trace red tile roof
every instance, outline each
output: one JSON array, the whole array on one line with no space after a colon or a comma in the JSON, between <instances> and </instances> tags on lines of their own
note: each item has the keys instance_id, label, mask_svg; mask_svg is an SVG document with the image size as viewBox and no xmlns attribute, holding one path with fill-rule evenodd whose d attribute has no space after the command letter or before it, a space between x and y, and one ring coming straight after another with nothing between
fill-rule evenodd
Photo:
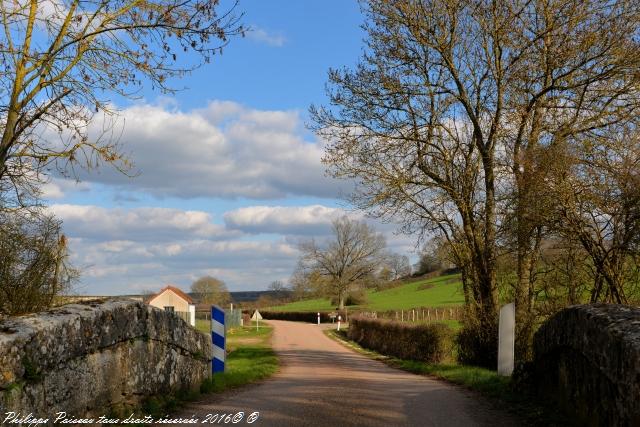
<instances>
[{"instance_id":1,"label":"red tile roof","mask_svg":"<svg viewBox=\"0 0 640 427\"><path fill-rule=\"evenodd\" d=\"M148 301L148 303L150 303L157 297L166 291L171 291L186 301L190 304L194 304L194 302L192 298L183 291L175 286L168 285L165 287Z\"/></svg>"}]
</instances>

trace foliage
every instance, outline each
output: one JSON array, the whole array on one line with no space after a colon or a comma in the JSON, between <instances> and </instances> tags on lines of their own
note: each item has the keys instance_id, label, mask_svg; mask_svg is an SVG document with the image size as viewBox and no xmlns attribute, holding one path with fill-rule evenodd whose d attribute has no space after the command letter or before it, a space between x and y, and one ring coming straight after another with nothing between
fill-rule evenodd
<instances>
[{"instance_id":1,"label":"foliage","mask_svg":"<svg viewBox=\"0 0 640 427\"><path fill-rule=\"evenodd\" d=\"M346 319L348 314L344 311L340 311L336 312L332 311L298 311L300 312L292 311L260 311L264 319L278 320L295 321L311 323L317 323L317 313L320 312L321 322L326 323L333 321L329 315L331 313L336 313L342 316L342 319Z\"/></svg>"},{"instance_id":2,"label":"foliage","mask_svg":"<svg viewBox=\"0 0 640 427\"><path fill-rule=\"evenodd\" d=\"M373 349L383 354L406 359L425 361L431 363L438 363L446 359L452 359L453 339L453 331L448 327L440 323L428 324L403 323L394 321L378 319L371 319L357 316L349 319L348 337L366 348Z\"/></svg>"},{"instance_id":3,"label":"foliage","mask_svg":"<svg viewBox=\"0 0 640 427\"><path fill-rule=\"evenodd\" d=\"M475 317L467 315L463 321L462 329L458 333L455 339L457 350L457 356L458 360L461 364L477 366L483 367L489 369L494 369L497 365L498 333L498 325L496 322L491 328L487 328L485 324L481 324Z\"/></svg>"},{"instance_id":4,"label":"foliage","mask_svg":"<svg viewBox=\"0 0 640 427\"><path fill-rule=\"evenodd\" d=\"M205 304L215 304L221 307L227 306L231 300L230 294L224 282L211 276L205 276L195 281L191 286L191 292L195 295L198 302Z\"/></svg>"},{"instance_id":5,"label":"foliage","mask_svg":"<svg viewBox=\"0 0 640 427\"><path fill-rule=\"evenodd\" d=\"M40 180L40 174L54 168L64 172L73 172L76 166L91 168L102 162L113 164L122 171L131 165L121 153L114 124L117 108L108 97L135 97L143 85L148 84L165 92L171 92L170 79L181 76L208 61L228 43L229 38L244 31L231 11L221 11L217 1L183 0L60 0L56 1L3 1L0 5L2 28L0 36L0 183L4 189L13 184L18 201L28 184ZM95 121L101 122L94 129L105 129L100 133L93 132L90 124ZM179 63L190 52L189 59Z\"/></svg>"},{"instance_id":6,"label":"foliage","mask_svg":"<svg viewBox=\"0 0 640 427\"><path fill-rule=\"evenodd\" d=\"M359 306L366 305L367 301L367 294L366 290L362 289L354 290L348 292L345 298L344 302L345 306ZM338 306L340 302L336 296L330 299L333 306Z\"/></svg>"},{"instance_id":7,"label":"foliage","mask_svg":"<svg viewBox=\"0 0 640 427\"><path fill-rule=\"evenodd\" d=\"M363 0L367 37L363 57L355 67L330 70L328 89L330 106L310 107L316 133L328 141L324 159L332 176L358 181L352 200L356 206L375 216L401 222L403 231L426 236L434 234L448 243L450 255L462 272L463 291L469 318L474 318L479 331L492 331L496 325L498 304L497 267L499 253L512 253L515 259L513 294L516 305L518 358L529 357L528 344L536 319L532 315L539 291L535 280L542 243L551 235L571 236L582 244L597 271L592 291L595 300L626 301L620 287L622 266L630 262L638 207L637 186L637 137L640 88L636 83L640 57L628 53L637 51L640 10L636 1L618 0L604 3L594 0L492 2L463 0L405 1Z\"/></svg>"},{"instance_id":8,"label":"foliage","mask_svg":"<svg viewBox=\"0 0 640 427\"><path fill-rule=\"evenodd\" d=\"M62 293L70 290L79 273L69 263L66 237L61 233L61 223L51 216L39 210L30 210L6 211L0 210L0 272L0 314L17 315L33 312L51 307Z\"/></svg>"}]
</instances>

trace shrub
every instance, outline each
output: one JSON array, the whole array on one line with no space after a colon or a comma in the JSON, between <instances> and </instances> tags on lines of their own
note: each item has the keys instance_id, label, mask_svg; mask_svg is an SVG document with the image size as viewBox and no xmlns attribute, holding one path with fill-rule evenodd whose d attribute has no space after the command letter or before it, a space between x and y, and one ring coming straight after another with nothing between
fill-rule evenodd
<instances>
[{"instance_id":1,"label":"shrub","mask_svg":"<svg viewBox=\"0 0 640 427\"><path fill-rule=\"evenodd\" d=\"M264 319L277 320L296 321L313 323L317 322L317 312L289 312L267 311L261 311L260 313ZM329 316L330 312L320 312L321 318L321 322L324 323L331 322L331 318ZM343 320L347 319L345 311L336 312L341 315Z\"/></svg>"},{"instance_id":2,"label":"shrub","mask_svg":"<svg viewBox=\"0 0 640 427\"><path fill-rule=\"evenodd\" d=\"M371 319L356 316L351 318L348 331L348 337L364 347L377 351L383 354L400 358L423 361L430 363L438 363L451 357L453 346L453 331L447 326L443 324L411 324L381 319Z\"/></svg>"},{"instance_id":3,"label":"shrub","mask_svg":"<svg viewBox=\"0 0 640 427\"><path fill-rule=\"evenodd\" d=\"M347 306L362 305L367 303L367 292L363 289L355 290L348 293L345 298L345 305ZM335 306L339 305L339 300L337 296L331 297L331 304Z\"/></svg>"},{"instance_id":4,"label":"shrub","mask_svg":"<svg viewBox=\"0 0 640 427\"><path fill-rule=\"evenodd\" d=\"M488 330L480 326L480 322L467 313L463 321L463 327L456 336L457 354L458 361L463 364L478 366L490 369L495 369L497 365L498 329L497 320L494 327Z\"/></svg>"}]
</instances>

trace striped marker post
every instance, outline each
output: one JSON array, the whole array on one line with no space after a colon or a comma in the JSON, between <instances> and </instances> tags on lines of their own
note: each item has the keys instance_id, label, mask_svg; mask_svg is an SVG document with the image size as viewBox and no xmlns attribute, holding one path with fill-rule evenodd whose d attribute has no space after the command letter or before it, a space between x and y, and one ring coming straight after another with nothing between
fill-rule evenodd
<instances>
[{"instance_id":1,"label":"striped marker post","mask_svg":"<svg viewBox=\"0 0 640 427\"><path fill-rule=\"evenodd\" d=\"M224 309L217 306L211 306L212 333L211 331L214 357L212 363L212 373L224 372L225 368L226 348L226 338L225 315Z\"/></svg>"}]
</instances>

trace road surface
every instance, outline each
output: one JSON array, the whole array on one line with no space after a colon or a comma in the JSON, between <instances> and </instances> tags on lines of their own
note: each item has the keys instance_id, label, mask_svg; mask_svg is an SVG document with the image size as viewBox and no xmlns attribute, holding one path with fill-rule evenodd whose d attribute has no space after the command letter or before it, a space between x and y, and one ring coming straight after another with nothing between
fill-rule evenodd
<instances>
[{"instance_id":1,"label":"road surface","mask_svg":"<svg viewBox=\"0 0 640 427\"><path fill-rule=\"evenodd\" d=\"M218 396L208 397L206 401L190 404L174 417L195 417L201 420L208 414L245 412L245 418L237 425L245 425L249 414L259 411L259 418L252 424L258 426L318 426L329 427L352 426L448 426L490 426L497 427L517 425L509 416L494 409L476 395L457 386L391 368L383 363L354 352L325 336L318 325L281 321L268 321L274 326L273 345L281 360L281 369L269 380Z\"/></svg>"}]
</instances>

